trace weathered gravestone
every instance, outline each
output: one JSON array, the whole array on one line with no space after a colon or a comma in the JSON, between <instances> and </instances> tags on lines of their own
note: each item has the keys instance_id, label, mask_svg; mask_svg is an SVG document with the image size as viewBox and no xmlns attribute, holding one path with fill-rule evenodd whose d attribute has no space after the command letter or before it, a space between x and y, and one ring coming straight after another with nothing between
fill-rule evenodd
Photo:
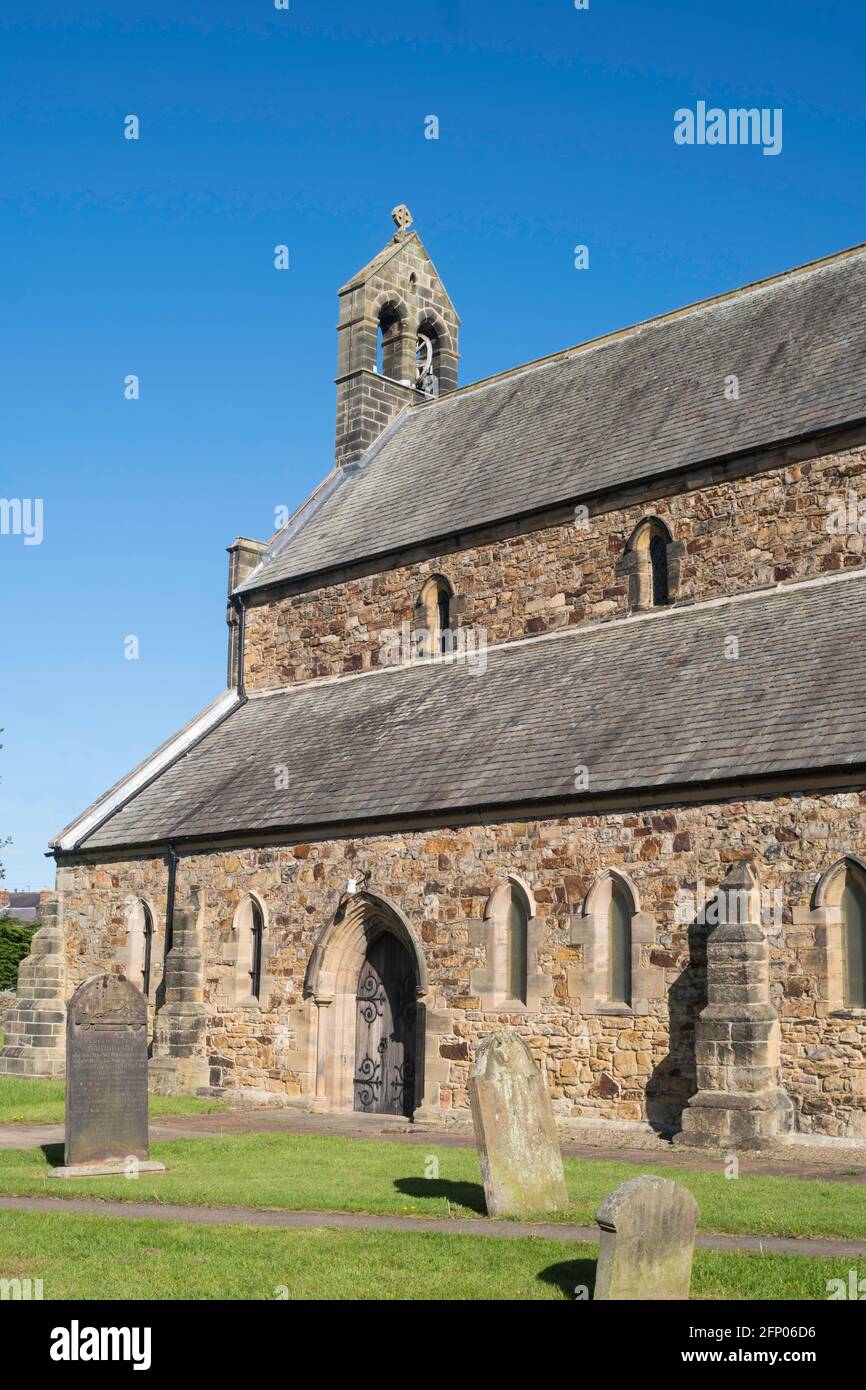
<instances>
[{"instance_id":1,"label":"weathered gravestone","mask_svg":"<svg viewBox=\"0 0 866 1390\"><path fill-rule=\"evenodd\" d=\"M503 1030L488 1035L480 1044L468 1081L470 1103L482 1171L487 1209L489 1216L519 1215L554 1210L568 1203L564 1175L553 1111L542 1074L534 1063L527 1043L514 1032Z\"/></svg>"},{"instance_id":2,"label":"weathered gravestone","mask_svg":"<svg viewBox=\"0 0 866 1390\"><path fill-rule=\"evenodd\" d=\"M695 1228L700 1213L696 1201L684 1187L668 1179L649 1175L643 1175L622 1184L604 1199L596 1214L596 1220L601 1228L594 1300L688 1300L693 1257Z\"/></svg>"},{"instance_id":3,"label":"weathered gravestone","mask_svg":"<svg viewBox=\"0 0 866 1390\"><path fill-rule=\"evenodd\" d=\"M65 1166L52 1170L52 1176L83 1176L163 1170L164 1165L148 1160L147 1031L147 1005L143 995L133 984L121 976L106 974L87 979L72 995L67 1012Z\"/></svg>"}]
</instances>

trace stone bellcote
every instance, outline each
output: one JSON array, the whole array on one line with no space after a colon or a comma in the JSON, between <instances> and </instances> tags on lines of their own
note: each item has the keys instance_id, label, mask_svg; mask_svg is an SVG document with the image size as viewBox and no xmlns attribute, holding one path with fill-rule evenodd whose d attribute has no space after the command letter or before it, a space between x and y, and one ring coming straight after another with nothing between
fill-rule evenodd
<instances>
[{"instance_id":1,"label":"stone bellcote","mask_svg":"<svg viewBox=\"0 0 866 1390\"><path fill-rule=\"evenodd\" d=\"M341 467L359 460L402 409L434 395L454 390L457 384L459 318L433 264L415 231L410 230L412 217L403 205L391 213L398 229L389 244L339 291L337 406L335 462Z\"/></svg>"}]
</instances>

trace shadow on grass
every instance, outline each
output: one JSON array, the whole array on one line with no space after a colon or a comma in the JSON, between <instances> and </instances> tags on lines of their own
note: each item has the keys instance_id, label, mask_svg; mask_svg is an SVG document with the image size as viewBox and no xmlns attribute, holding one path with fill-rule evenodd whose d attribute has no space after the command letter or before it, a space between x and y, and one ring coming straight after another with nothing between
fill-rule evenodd
<instances>
[{"instance_id":1,"label":"shadow on grass","mask_svg":"<svg viewBox=\"0 0 866 1390\"><path fill-rule=\"evenodd\" d=\"M395 1179L394 1186L397 1191L409 1197L425 1199L441 1198L486 1216L486 1207L483 1188L480 1184L414 1177Z\"/></svg>"},{"instance_id":2,"label":"shadow on grass","mask_svg":"<svg viewBox=\"0 0 866 1390\"><path fill-rule=\"evenodd\" d=\"M45 1144L40 1146L44 1156L50 1167L59 1167L64 1165L64 1160L65 1152L63 1143L54 1143L50 1144Z\"/></svg>"},{"instance_id":3,"label":"shadow on grass","mask_svg":"<svg viewBox=\"0 0 866 1390\"><path fill-rule=\"evenodd\" d=\"M558 1288L564 1298L572 1301L579 1297L592 1299L596 1274L596 1261L592 1259L580 1259L553 1264L540 1271L536 1277L540 1280Z\"/></svg>"}]
</instances>

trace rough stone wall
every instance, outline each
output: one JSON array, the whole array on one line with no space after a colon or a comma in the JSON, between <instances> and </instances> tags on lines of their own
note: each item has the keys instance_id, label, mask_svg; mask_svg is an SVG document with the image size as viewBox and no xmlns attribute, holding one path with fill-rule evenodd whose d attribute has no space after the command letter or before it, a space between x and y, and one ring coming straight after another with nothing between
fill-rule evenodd
<instances>
[{"instance_id":1,"label":"rough stone wall","mask_svg":"<svg viewBox=\"0 0 866 1390\"><path fill-rule=\"evenodd\" d=\"M377 667L388 632L412 623L421 587L430 574L443 573L454 587L452 614L461 626L484 631L490 643L621 617L629 611L628 582L617 567L631 533L644 515L659 515L681 547L677 600L693 602L780 583L789 583L863 565L864 537L859 534L833 534L827 529L829 500L860 489L866 467L866 446L727 482L708 484L650 502L634 504L591 517L583 530L570 523L486 543L284 597L247 609L244 674L248 691Z\"/></svg>"},{"instance_id":2,"label":"rough stone wall","mask_svg":"<svg viewBox=\"0 0 866 1390\"><path fill-rule=\"evenodd\" d=\"M782 1019L782 1083L796 1106L801 1130L866 1138L866 1010L833 1017L822 1002L821 967L815 929L805 919L817 879L846 853L866 854L866 792L755 798L744 801L455 828L183 856L178 864L178 899L199 888L204 908L211 1083L296 1095L309 1088L300 1059L305 1043L303 982L313 943L333 915L347 879L371 870L369 889L397 906L424 950L429 978L428 1007L438 1022L427 1046L437 1048L443 1077L438 1096L424 1099L446 1109L467 1106L467 1074L476 1043L496 1025L508 1023L524 1035L547 1073L555 1109L564 1116L676 1122L694 1084L694 1021L705 1000L705 927L675 920L677 890L694 893L700 880L709 896L737 858L749 857L764 893L779 891L783 920L766 928L770 948L771 997ZM642 948L662 985L643 1015L583 1014L573 985L582 947L571 944L572 923L596 874L611 867L626 871L638 888L642 910L655 917L655 940ZM538 965L549 981L536 1014L481 1012L469 972L485 965L485 946L473 944L489 893L510 871L530 882L544 927ZM126 895L142 892L154 907L162 940L165 862L148 858L62 868L70 992L87 975L110 966L122 935ZM235 907L252 890L265 907L268 945L267 1009L232 1005L230 936Z\"/></svg>"},{"instance_id":3,"label":"rough stone wall","mask_svg":"<svg viewBox=\"0 0 866 1390\"><path fill-rule=\"evenodd\" d=\"M156 935L152 959L151 1022L163 971L167 882L167 863L164 857L141 856L135 860L74 868L58 866L57 889L60 900L67 961L67 979L69 995L90 976L113 968L123 972L123 954L127 944L128 908L133 899L142 898L151 909Z\"/></svg>"}]
</instances>

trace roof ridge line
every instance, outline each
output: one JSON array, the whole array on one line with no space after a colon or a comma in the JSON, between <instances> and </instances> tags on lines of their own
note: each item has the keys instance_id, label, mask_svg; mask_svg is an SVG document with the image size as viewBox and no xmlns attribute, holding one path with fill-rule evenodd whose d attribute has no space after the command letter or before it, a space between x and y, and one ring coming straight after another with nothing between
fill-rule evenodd
<instances>
[{"instance_id":1,"label":"roof ridge line","mask_svg":"<svg viewBox=\"0 0 866 1390\"><path fill-rule=\"evenodd\" d=\"M621 618L516 638L493 644L486 650L497 651L524 647L541 643L582 637L602 631L613 631L645 622L657 621L773 596L780 596L857 579L866 580L866 568L860 568L791 583L779 583L730 595L721 595L695 603L666 606L627 615ZM311 679L283 686L247 692L247 700L253 701L292 694L326 685L341 685L373 677L383 677L411 669L426 669L432 666L460 664L466 660L464 653L453 652L415 661L384 666L362 671Z\"/></svg>"},{"instance_id":2,"label":"roof ridge line","mask_svg":"<svg viewBox=\"0 0 866 1390\"><path fill-rule=\"evenodd\" d=\"M457 400L510 378L516 379L526 374L567 360L679 318L695 315L747 295L762 292L783 281L815 273L847 258L866 253L866 241L771 275L664 312L597 336L580 343L561 349L472 382L435 398L414 402L411 407L412 411L420 411Z\"/></svg>"},{"instance_id":3,"label":"roof ridge line","mask_svg":"<svg viewBox=\"0 0 866 1390\"><path fill-rule=\"evenodd\" d=\"M261 575L320 511L322 507L346 480L366 469L387 441L409 417L409 408L404 406L359 459L352 463L343 465L333 465L330 471L295 509L281 528L273 534L261 559L232 593L240 594L248 590L268 587L260 583L253 584L254 577Z\"/></svg>"},{"instance_id":4,"label":"roof ridge line","mask_svg":"<svg viewBox=\"0 0 866 1390\"><path fill-rule=\"evenodd\" d=\"M134 767L131 771L115 783L49 840L49 849L73 850L90 834L147 785L155 773L165 771L168 766L209 732L242 703L235 688L229 687L221 693Z\"/></svg>"}]
</instances>

